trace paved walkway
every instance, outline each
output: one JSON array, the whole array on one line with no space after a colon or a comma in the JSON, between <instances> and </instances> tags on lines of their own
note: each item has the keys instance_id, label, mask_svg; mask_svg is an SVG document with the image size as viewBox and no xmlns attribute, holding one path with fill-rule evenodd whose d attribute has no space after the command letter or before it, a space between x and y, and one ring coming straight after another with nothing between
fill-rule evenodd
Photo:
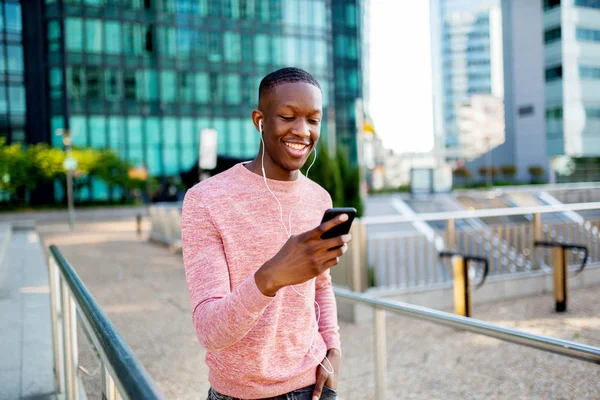
<instances>
[{"instance_id":1,"label":"paved walkway","mask_svg":"<svg viewBox=\"0 0 600 400\"><path fill-rule=\"evenodd\" d=\"M17 231L12 233L12 239L9 245L4 264L0 264L0 400L25 399L47 400L54 399L55 389L52 370L52 336L51 336L48 280L42 248L37 234L33 231Z\"/></svg>"},{"instance_id":2,"label":"paved walkway","mask_svg":"<svg viewBox=\"0 0 600 400\"><path fill-rule=\"evenodd\" d=\"M191 315L181 256L137 237L133 219L110 223L81 223L73 233L64 225L44 225L39 227L46 245L57 244L82 278L129 345L169 399L202 399L209 387L204 359L205 353L196 340L191 323ZM467 399L477 398L500 399L515 398L538 399L600 399L600 371L598 366L481 336L410 319L390 316L387 320L388 376L388 399ZM567 339L600 347L600 288L594 287L570 292L569 311L563 315L552 312L552 294L474 307L474 315L484 320L517 327L527 331ZM364 400L374 398L372 327L370 323L352 324L340 322L344 356L339 384L340 400ZM92 372L97 366L94 360L82 357L83 366Z\"/></svg>"}]
</instances>

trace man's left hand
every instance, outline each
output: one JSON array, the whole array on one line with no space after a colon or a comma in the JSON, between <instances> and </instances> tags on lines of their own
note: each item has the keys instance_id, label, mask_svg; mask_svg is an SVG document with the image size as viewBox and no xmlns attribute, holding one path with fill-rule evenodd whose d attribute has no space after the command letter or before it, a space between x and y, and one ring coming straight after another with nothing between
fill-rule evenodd
<instances>
[{"instance_id":1,"label":"man's left hand","mask_svg":"<svg viewBox=\"0 0 600 400\"><path fill-rule=\"evenodd\" d=\"M327 353L327 359L323 359L323 360L317 369L316 384L313 393L313 400L317 400L320 399L324 385L334 390L337 390L337 384L341 354L338 349L330 349ZM331 371L331 367L333 367L333 373L331 374L327 371ZM326 362L328 358L329 362Z\"/></svg>"}]
</instances>

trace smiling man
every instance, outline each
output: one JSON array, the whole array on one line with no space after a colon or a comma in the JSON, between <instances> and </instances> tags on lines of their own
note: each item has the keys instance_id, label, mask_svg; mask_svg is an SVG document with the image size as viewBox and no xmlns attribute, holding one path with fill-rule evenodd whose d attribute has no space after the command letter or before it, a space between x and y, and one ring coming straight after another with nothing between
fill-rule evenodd
<instances>
[{"instance_id":1,"label":"smiling man","mask_svg":"<svg viewBox=\"0 0 600 400\"><path fill-rule=\"evenodd\" d=\"M299 170L316 151L322 119L322 93L318 83L309 73L297 68L285 68L267 75L260 84L258 108L252 112L252 119L261 137L261 145L255 159L247 163L242 163L195 186L186 193L182 213L182 248L195 329L199 340L206 349L210 384L208 400L250 399L334 399L341 356L336 307L329 271L346 251L350 234L326 240L319 236L348 218L345 214L320 225L324 211L331 207L331 198L325 190L302 174Z\"/></svg>"}]
</instances>

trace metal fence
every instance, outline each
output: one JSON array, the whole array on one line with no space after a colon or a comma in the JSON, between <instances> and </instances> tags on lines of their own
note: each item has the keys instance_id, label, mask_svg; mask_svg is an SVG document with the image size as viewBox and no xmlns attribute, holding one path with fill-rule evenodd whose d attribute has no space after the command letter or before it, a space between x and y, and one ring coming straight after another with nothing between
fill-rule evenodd
<instances>
[{"instance_id":1,"label":"metal fence","mask_svg":"<svg viewBox=\"0 0 600 400\"><path fill-rule=\"evenodd\" d=\"M436 226L445 226L445 230L437 230L434 238L430 240L423 235L393 233L371 234L366 240L368 267L372 276L370 286L380 289L402 290L429 287L449 282L451 278L446 266L438 257L440 250L456 250L466 254L487 257L490 265L490 276L499 276L538 270L549 270L551 250L537 249L533 245L536 240L552 240L586 245L590 251L589 263L600 263L600 251L598 247L600 236L600 218L582 219L582 223L552 219L542 224L542 216L567 211L600 210L600 203L577 203L560 205L494 209L421 214L410 217L397 216L387 217L367 217L357 222L368 227L379 225L401 224L415 221L436 222ZM519 223L487 225L482 229L475 229L467 224L457 224L457 221L478 218L502 217L500 216L527 216L528 223ZM572 269L582 262L583 253L572 250L566 258Z\"/></svg>"},{"instance_id":2,"label":"metal fence","mask_svg":"<svg viewBox=\"0 0 600 400\"><path fill-rule=\"evenodd\" d=\"M53 338L54 372L58 394L68 400L76 400L82 398L80 390L80 371L86 371L79 365L77 327L82 328L92 343L100 359L100 367L102 383L101 398L108 400L129 399L133 400L144 399L163 399L154 382L136 358L89 292L72 267L55 246L50 246L49 266L49 274L51 309L51 319Z\"/></svg>"},{"instance_id":3,"label":"metal fence","mask_svg":"<svg viewBox=\"0 0 600 400\"><path fill-rule=\"evenodd\" d=\"M386 377L387 373L386 358L386 343L385 312L387 311L404 316L423 320L487 336L553 353L572 358L594 363L600 365L600 349L595 347L540 335L533 334L483 321L431 309L390 300L386 300L369 297L363 294L352 292L338 288L334 288L336 298L368 306L374 310L374 351L376 399L386 399Z\"/></svg>"}]
</instances>

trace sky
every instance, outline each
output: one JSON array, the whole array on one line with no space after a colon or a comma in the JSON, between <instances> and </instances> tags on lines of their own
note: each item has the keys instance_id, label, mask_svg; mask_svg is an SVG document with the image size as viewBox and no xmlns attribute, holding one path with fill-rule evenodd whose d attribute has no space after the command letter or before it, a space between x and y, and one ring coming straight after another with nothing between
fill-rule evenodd
<instances>
[{"instance_id":1,"label":"sky","mask_svg":"<svg viewBox=\"0 0 600 400\"><path fill-rule=\"evenodd\" d=\"M384 146L392 149L399 153L408 152L427 152L433 148L433 115L429 4L428 0L409 1L405 0L370 0L370 106L369 110L377 134L382 138Z\"/></svg>"}]
</instances>

